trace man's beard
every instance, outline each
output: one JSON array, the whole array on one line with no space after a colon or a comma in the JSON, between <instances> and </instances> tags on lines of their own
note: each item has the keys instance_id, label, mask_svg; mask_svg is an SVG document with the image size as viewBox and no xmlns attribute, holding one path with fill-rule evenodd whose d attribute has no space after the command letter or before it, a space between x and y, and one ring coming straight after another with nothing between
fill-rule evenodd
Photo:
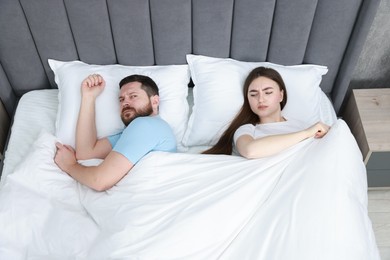
<instances>
[{"instance_id":1,"label":"man's beard","mask_svg":"<svg viewBox=\"0 0 390 260\"><path fill-rule=\"evenodd\" d=\"M123 123L127 126L135 119L138 117L148 116L152 114L153 113L153 109L151 103L149 102L150 103L144 106L144 107L137 110L137 109L130 107L126 107L122 109L121 114L121 118Z\"/></svg>"}]
</instances>

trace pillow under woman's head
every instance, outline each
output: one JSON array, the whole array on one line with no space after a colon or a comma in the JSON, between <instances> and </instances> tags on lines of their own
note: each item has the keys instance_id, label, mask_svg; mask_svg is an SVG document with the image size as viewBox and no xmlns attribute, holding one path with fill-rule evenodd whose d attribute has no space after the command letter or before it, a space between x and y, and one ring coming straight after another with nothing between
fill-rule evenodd
<instances>
[{"instance_id":1,"label":"pillow under woman's head","mask_svg":"<svg viewBox=\"0 0 390 260\"><path fill-rule=\"evenodd\" d=\"M310 65L284 66L266 62L244 62L226 58L216 58L198 55L188 54L187 58L194 86L193 97L194 95L194 105L183 140L183 146L209 146L215 143L237 113L243 104L243 87L245 79L253 68L261 66L272 68L278 71L282 77L286 86L288 95L288 100L286 105L282 111L283 116L287 118L295 118L301 121L309 123L314 123L320 120L321 99L324 94L319 86L322 76L326 74L328 70L326 66Z\"/></svg>"}]
</instances>

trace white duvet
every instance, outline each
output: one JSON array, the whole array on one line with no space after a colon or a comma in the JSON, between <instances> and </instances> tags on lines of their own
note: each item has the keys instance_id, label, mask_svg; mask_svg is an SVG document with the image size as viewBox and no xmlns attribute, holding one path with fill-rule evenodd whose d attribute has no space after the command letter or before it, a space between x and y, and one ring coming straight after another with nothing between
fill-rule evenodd
<instances>
[{"instance_id":1,"label":"white duvet","mask_svg":"<svg viewBox=\"0 0 390 260\"><path fill-rule=\"evenodd\" d=\"M324 138L307 140L278 155L262 159L250 160L234 156L188 154L153 152L144 158L115 186L107 192L96 192L79 184L58 169L53 160L55 149L55 137L48 133L42 133L23 162L5 180L0 192L0 259L183 259L250 259L290 259L363 260L380 259L370 221L367 214L367 194L366 171L357 145L344 121L338 120ZM98 162L88 160L89 164Z\"/></svg>"}]
</instances>

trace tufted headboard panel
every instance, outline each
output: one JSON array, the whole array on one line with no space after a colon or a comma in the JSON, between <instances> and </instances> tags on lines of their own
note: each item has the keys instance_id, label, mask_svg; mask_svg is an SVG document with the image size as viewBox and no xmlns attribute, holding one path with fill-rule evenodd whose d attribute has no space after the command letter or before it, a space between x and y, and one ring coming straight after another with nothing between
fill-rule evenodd
<instances>
[{"instance_id":1,"label":"tufted headboard panel","mask_svg":"<svg viewBox=\"0 0 390 260\"><path fill-rule=\"evenodd\" d=\"M153 65L184 64L186 54L191 53L219 57L229 57L244 61L267 61L286 65L310 63L328 66L330 72L324 77L321 87L331 98L337 113L343 103L347 91L351 76L380 0L194 0L0 0L0 98L11 117L19 97L30 90L49 88L56 88L54 76L47 63L48 58L67 61L78 60L93 64Z\"/></svg>"}]
</instances>

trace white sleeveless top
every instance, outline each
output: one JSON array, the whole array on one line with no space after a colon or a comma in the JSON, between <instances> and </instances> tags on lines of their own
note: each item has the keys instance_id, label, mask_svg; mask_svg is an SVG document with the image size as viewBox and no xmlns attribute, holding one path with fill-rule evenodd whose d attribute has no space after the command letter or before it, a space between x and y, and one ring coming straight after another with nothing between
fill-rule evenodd
<instances>
[{"instance_id":1,"label":"white sleeveless top","mask_svg":"<svg viewBox=\"0 0 390 260\"><path fill-rule=\"evenodd\" d=\"M251 124L246 124L239 127L236 131L234 135L234 145L233 154L239 155L236 149L236 145L238 138L244 135L249 135L256 139L267 136L281 134L286 134L301 131L311 126L309 124L293 119L295 120L289 120L281 122L270 123L253 125Z\"/></svg>"}]
</instances>

